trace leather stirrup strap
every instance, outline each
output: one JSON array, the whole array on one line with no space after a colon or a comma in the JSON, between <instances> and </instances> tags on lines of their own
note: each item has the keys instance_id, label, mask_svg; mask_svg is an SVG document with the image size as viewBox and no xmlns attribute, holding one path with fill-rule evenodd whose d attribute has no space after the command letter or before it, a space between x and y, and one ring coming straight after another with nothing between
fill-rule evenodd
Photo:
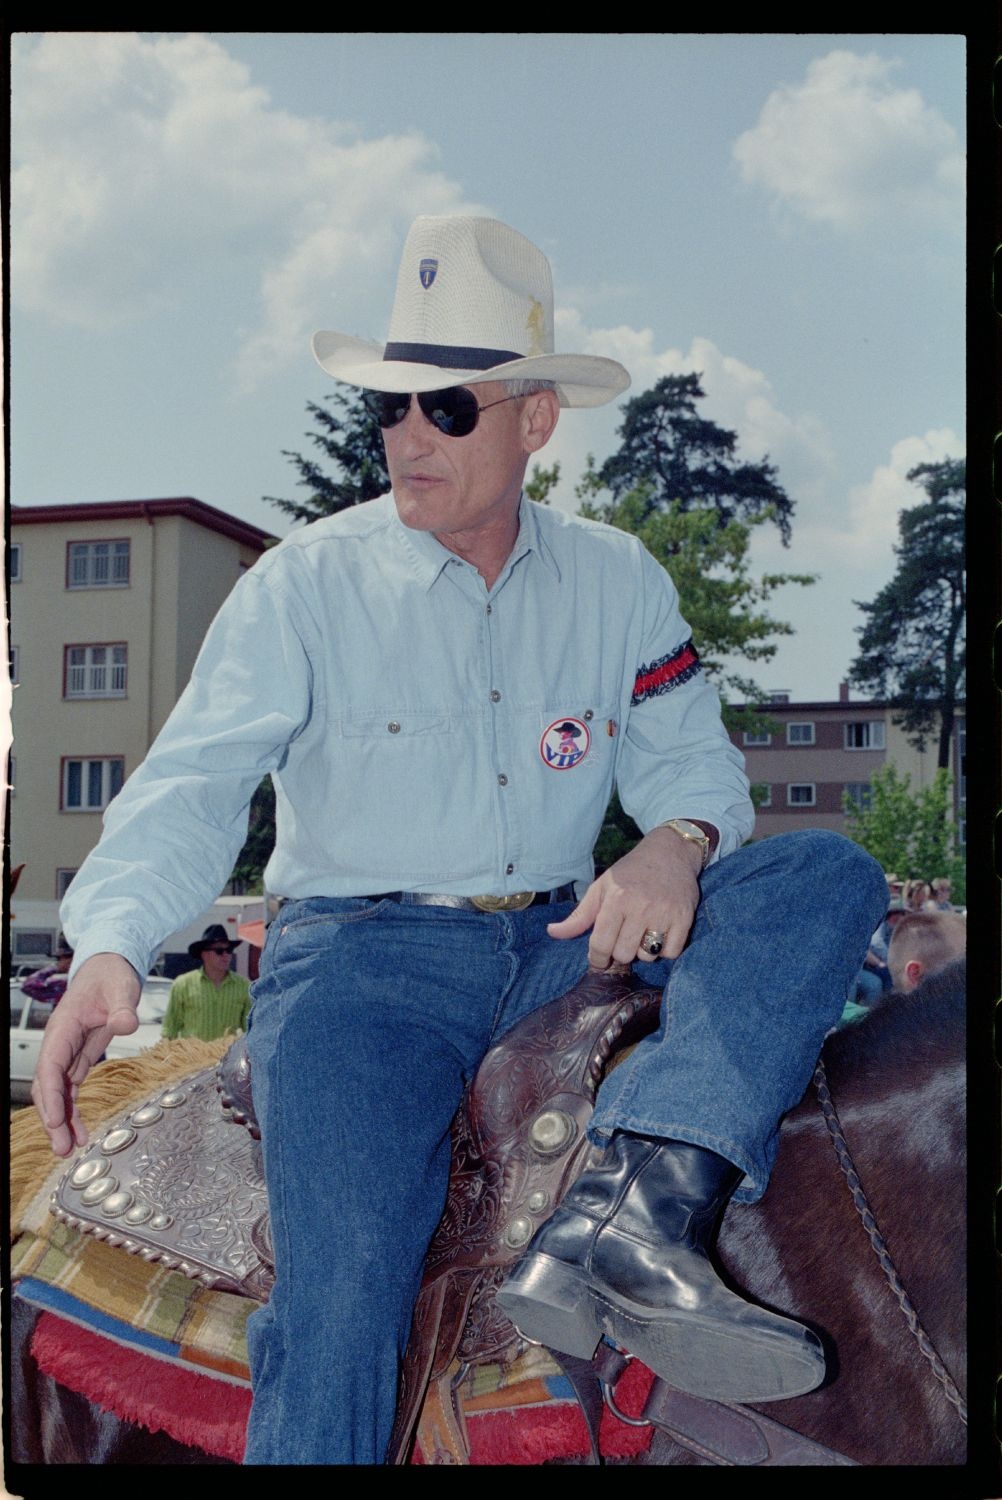
<instances>
[{"instance_id":1,"label":"leather stirrup strap","mask_svg":"<svg viewBox=\"0 0 1002 1500\"><path fill-rule=\"evenodd\" d=\"M458 1304L458 1323L461 1328L480 1277L476 1271L459 1271L423 1285L416 1304L411 1336L402 1365L396 1416L385 1462L390 1465L403 1465L409 1462L413 1439L426 1391L430 1391L447 1378L444 1372L436 1382L434 1375L435 1357L447 1302L451 1302L454 1320ZM464 1458L443 1458L443 1462L469 1462L468 1452ZM437 1411L433 1420L446 1428ZM441 1392L437 1406L442 1407Z\"/></svg>"},{"instance_id":2,"label":"leather stirrup strap","mask_svg":"<svg viewBox=\"0 0 1002 1500\"><path fill-rule=\"evenodd\" d=\"M599 1429L604 1404L602 1386L592 1359L582 1359L551 1349L547 1351L560 1367L572 1387L586 1425L590 1448L589 1464L603 1465L599 1442Z\"/></svg>"},{"instance_id":3,"label":"leather stirrup strap","mask_svg":"<svg viewBox=\"0 0 1002 1500\"><path fill-rule=\"evenodd\" d=\"M679 1444L714 1464L725 1466L856 1466L855 1461L792 1430L752 1409L686 1394L656 1376L642 1416Z\"/></svg>"},{"instance_id":4,"label":"leather stirrup strap","mask_svg":"<svg viewBox=\"0 0 1002 1500\"><path fill-rule=\"evenodd\" d=\"M417 1443L427 1463L438 1465L446 1464L466 1466L470 1464L469 1441L461 1405L456 1396L456 1388L470 1366L460 1365L458 1370L452 1368L429 1384L426 1390L417 1429Z\"/></svg>"},{"instance_id":5,"label":"leather stirrup strap","mask_svg":"<svg viewBox=\"0 0 1002 1500\"><path fill-rule=\"evenodd\" d=\"M661 1004L661 991L644 986L626 965L587 973L574 987L524 1018L486 1054L453 1122L449 1195L443 1217L429 1249L402 1374L396 1419L386 1462L406 1464L425 1386L443 1376L455 1358L472 1365L510 1361L518 1352L520 1337L493 1299L506 1270L519 1258L532 1232L551 1212L594 1151L585 1135L598 1086L614 1055L655 1028Z\"/></svg>"}]
</instances>

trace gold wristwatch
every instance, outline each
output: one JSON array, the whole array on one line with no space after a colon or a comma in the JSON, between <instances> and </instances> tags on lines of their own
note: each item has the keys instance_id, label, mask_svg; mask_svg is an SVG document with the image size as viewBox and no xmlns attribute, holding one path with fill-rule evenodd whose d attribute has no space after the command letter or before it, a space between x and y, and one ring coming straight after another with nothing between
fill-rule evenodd
<instances>
[{"instance_id":1,"label":"gold wristwatch","mask_svg":"<svg viewBox=\"0 0 1002 1500\"><path fill-rule=\"evenodd\" d=\"M657 826L670 828L684 839L700 846L702 858L702 868L705 869L711 853L711 845L709 837L698 825L691 821L683 818L670 819Z\"/></svg>"}]
</instances>

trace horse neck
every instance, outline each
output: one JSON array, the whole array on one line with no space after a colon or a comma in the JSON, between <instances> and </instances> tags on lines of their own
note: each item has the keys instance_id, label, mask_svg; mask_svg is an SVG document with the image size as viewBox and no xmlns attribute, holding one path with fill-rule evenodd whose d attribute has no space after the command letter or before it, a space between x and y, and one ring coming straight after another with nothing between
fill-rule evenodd
<instances>
[{"instance_id":1,"label":"horse neck","mask_svg":"<svg viewBox=\"0 0 1002 1500\"><path fill-rule=\"evenodd\" d=\"M863 1226L812 1086L782 1125L778 1157L767 1192L760 1204L727 1212L718 1244L725 1267L743 1289L780 1310L813 1322L837 1349L840 1372L832 1386L796 1402L796 1427L843 1450L846 1432L857 1432L859 1462L896 1462L895 1452L919 1451L919 1462L949 1461L961 1430L913 1336ZM828 1083L861 1184L896 1271L939 1355L959 1380L964 1369L964 1088L962 1016L953 1005L953 1018L937 1016L880 1019L876 1013L858 1026L858 1034L836 1033L824 1051ZM888 1407L891 1388L899 1394Z\"/></svg>"},{"instance_id":2,"label":"horse neck","mask_svg":"<svg viewBox=\"0 0 1002 1500\"><path fill-rule=\"evenodd\" d=\"M825 1050L824 1058L830 1091L861 1188L897 1273L918 1308L931 1339L951 1343L958 1286L962 1289L966 1222L966 1086L962 1024L950 1008L924 1017L918 1009L903 1018L891 1015L884 1025L877 1016L861 1025L859 1037L836 1035ZM842 1196L852 1204L851 1188L842 1178ZM874 1033L868 1038L866 1028L873 1023Z\"/></svg>"}]
</instances>

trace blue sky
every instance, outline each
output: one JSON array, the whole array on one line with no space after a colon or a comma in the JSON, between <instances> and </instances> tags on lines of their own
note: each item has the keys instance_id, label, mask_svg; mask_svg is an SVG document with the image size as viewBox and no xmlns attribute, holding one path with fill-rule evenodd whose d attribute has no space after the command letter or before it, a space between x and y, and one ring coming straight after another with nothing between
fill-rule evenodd
<instances>
[{"instance_id":1,"label":"blue sky","mask_svg":"<svg viewBox=\"0 0 1002 1500\"><path fill-rule=\"evenodd\" d=\"M780 591L771 608L797 628L757 677L800 698L833 698L855 651L859 609L891 575L898 512L921 497L904 476L915 464L964 454L964 38L950 35L678 35L111 33L24 33L13 41L11 254L11 498L15 505L192 495L282 535L288 523L262 496L295 494L294 475L280 450L306 448L307 404L335 388L309 354L309 334L322 327L384 337L405 228L418 212L484 211L510 222L546 250L555 271L558 349L607 354L626 364L638 393L664 374L701 371L707 396L701 411L737 433L743 458L769 457L797 507L791 548L761 534L753 544L755 569L821 573L818 585ZM617 407L565 413L546 457L562 463L556 503L575 510L574 486L591 451L600 462L616 445Z\"/></svg>"}]
</instances>

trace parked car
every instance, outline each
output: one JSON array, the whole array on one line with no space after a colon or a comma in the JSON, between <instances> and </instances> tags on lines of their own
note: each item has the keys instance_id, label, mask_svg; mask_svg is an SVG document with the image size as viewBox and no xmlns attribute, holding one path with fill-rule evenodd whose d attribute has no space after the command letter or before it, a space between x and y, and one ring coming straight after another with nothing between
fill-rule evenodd
<instances>
[{"instance_id":1,"label":"parked car","mask_svg":"<svg viewBox=\"0 0 1002 1500\"><path fill-rule=\"evenodd\" d=\"M13 980L10 985L10 1065L11 1101L15 1103L28 1102L45 1026L54 1007L51 1003L31 998L24 993L19 982ZM137 1013L140 1025L133 1034L112 1038L105 1055L108 1059L132 1056L161 1040L161 1030L172 981L149 975L143 985Z\"/></svg>"}]
</instances>

